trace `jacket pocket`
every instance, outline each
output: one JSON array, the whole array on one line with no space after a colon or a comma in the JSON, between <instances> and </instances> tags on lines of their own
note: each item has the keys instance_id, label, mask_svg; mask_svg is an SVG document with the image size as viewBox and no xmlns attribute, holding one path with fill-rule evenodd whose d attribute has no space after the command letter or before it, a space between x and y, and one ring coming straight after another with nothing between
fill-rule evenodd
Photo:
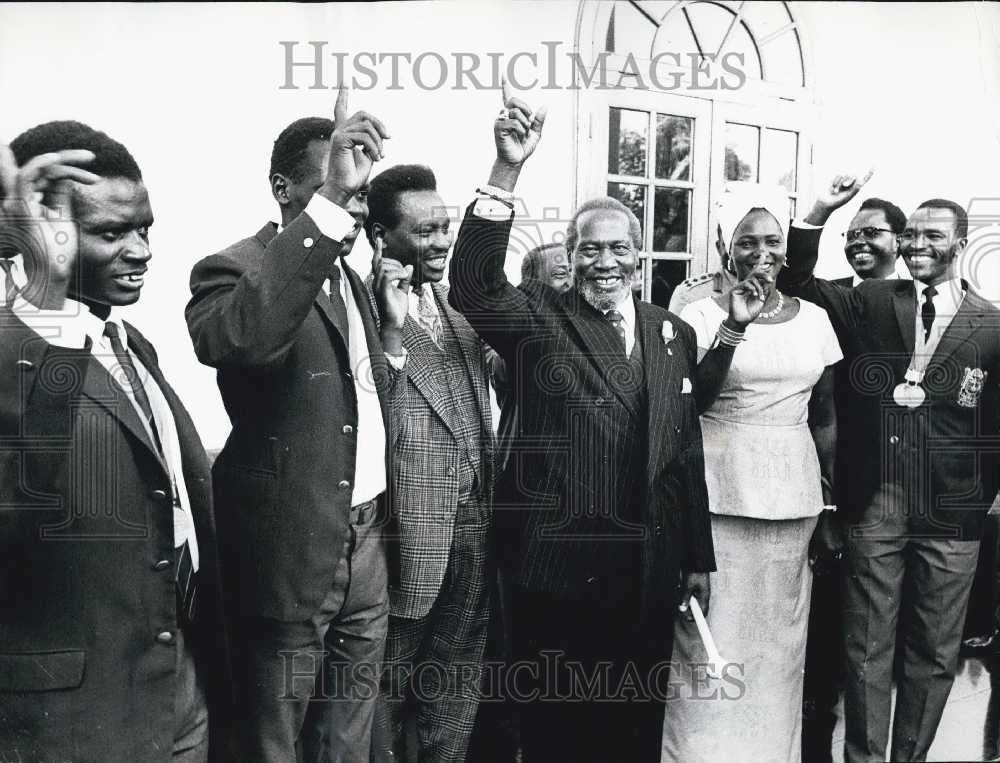
<instances>
[{"instance_id":1,"label":"jacket pocket","mask_svg":"<svg viewBox=\"0 0 1000 763\"><path fill-rule=\"evenodd\" d=\"M48 691L77 688L82 684L85 665L85 652L81 650L68 650L66 651L11 654L0 654L0 692L21 692Z\"/></svg>"}]
</instances>

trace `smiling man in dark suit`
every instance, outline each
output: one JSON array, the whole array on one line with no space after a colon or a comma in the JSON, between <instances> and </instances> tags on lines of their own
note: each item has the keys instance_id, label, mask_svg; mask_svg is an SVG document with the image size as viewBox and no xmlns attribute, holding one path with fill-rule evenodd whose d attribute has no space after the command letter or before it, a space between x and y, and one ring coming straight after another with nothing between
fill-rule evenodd
<instances>
[{"instance_id":1,"label":"smiling man in dark suit","mask_svg":"<svg viewBox=\"0 0 1000 763\"><path fill-rule=\"evenodd\" d=\"M498 155L487 187L466 213L452 259L450 301L504 360L519 411L519 431L506 468L498 481L495 514L506 577L512 582L513 682L522 722L524 760L659 760L674 616L692 594L708 608L708 574L714 567L700 428L691 382L697 359L693 330L673 315L634 298L629 284L637 263L640 225L628 209L613 199L597 199L580 206L569 225L565 242L575 271L574 288L563 292L536 281L513 287L503 273L513 215L510 197L523 164L539 140L545 116L505 93L505 108L493 126Z\"/></svg>"},{"instance_id":2,"label":"smiling man in dark suit","mask_svg":"<svg viewBox=\"0 0 1000 763\"><path fill-rule=\"evenodd\" d=\"M148 233L154 217L138 165L122 144L79 122L50 122L31 129L0 149L0 173L5 198L0 216L0 247L9 258L4 269L19 288L9 307L0 310L0 758L29 761L138 760L200 762L209 758L209 732L214 742L225 739L231 696L207 457L189 416L164 378L152 345L117 313L139 299L150 257ZM214 758L223 750L213 743Z\"/></svg>"},{"instance_id":3,"label":"smiling man in dark suit","mask_svg":"<svg viewBox=\"0 0 1000 763\"><path fill-rule=\"evenodd\" d=\"M233 644L245 760L294 761L298 745L305 760L367 761L369 757L373 714L387 623L386 562L383 534L387 480L387 404L406 360L401 339L410 270L388 259L373 264L381 325L366 287L345 260L365 218L367 181L373 162L381 158L387 131L378 119L362 111L347 117L345 90L338 95L334 121L311 117L291 124L275 141L270 178L272 194L281 209L281 226L269 222L253 236L199 262L193 269L186 317L198 359L218 370L218 383L233 429L213 468L223 557L228 566L227 589L238 634Z\"/></svg>"},{"instance_id":4,"label":"smiling man in dark suit","mask_svg":"<svg viewBox=\"0 0 1000 763\"><path fill-rule=\"evenodd\" d=\"M852 289L813 277L816 257L789 257L778 281L779 289L825 306L840 341L851 381L838 403L845 403L837 472L850 478L837 487L847 534L845 645L847 659L845 760L884 761L889 732L893 653L898 639L903 640L903 670L898 679L892 742L892 760L924 760L931 745L955 675L963 623L986 513L997 493L1000 465L1000 312L957 276L956 262L965 247L968 225L965 210L953 201L934 199L922 203L909 218L899 238L900 252L914 280L867 280Z\"/></svg>"}]
</instances>

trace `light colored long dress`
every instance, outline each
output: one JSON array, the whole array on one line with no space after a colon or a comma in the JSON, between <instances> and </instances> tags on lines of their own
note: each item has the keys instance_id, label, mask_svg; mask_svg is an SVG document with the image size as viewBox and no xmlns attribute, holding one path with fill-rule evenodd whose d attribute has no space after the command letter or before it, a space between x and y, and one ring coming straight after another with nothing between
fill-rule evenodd
<instances>
[{"instance_id":1,"label":"light colored long dress","mask_svg":"<svg viewBox=\"0 0 1000 763\"><path fill-rule=\"evenodd\" d=\"M745 341L735 350L731 367L717 400L701 417L717 573L712 574L709 625L721 655L730 662L721 680L707 678L703 666L708 659L694 624L679 618L675 629L671 694L665 711L663 760L683 762L734 760L752 762L800 760L802 682L811 584L807 546L823 505L818 458L808 425L808 405L812 389L825 368L841 359L840 347L824 310L802 301L798 312L789 322L748 325ZM710 297L686 306L680 316L695 328L699 346L707 350L726 314Z\"/></svg>"}]
</instances>

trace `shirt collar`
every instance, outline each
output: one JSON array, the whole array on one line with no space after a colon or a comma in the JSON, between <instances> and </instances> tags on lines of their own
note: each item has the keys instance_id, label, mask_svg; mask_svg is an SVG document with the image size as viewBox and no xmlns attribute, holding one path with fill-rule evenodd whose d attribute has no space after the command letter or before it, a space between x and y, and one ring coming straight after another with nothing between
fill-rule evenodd
<instances>
[{"instance_id":1,"label":"shirt collar","mask_svg":"<svg viewBox=\"0 0 1000 763\"><path fill-rule=\"evenodd\" d=\"M964 288L961 279L956 277L935 286L936 292L935 299L939 296L951 297L956 304L960 303ZM927 285L921 281L914 279L914 285L918 302L922 301Z\"/></svg>"}]
</instances>

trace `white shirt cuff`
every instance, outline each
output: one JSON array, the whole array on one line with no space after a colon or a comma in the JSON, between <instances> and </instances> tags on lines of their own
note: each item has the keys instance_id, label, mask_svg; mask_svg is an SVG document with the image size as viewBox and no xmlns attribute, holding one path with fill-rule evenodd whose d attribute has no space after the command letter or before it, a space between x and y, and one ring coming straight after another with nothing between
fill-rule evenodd
<instances>
[{"instance_id":1,"label":"white shirt cuff","mask_svg":"<svg viewBox=\"0 0 1000 763\"><path fill-rule=\"evenodd\" d=\"M408 355L407 349L403 346L401 355L397 356L385 353L385 356L390 365L397 371L401 371L405 365Z\"/></svg>"},{"instance_id":2,"label":"white shirt cuff","mask_svg":"<svg viewBox=\"0 0 1000 763\"><path fill-rule=\"evenodd\" d=\"M344 209L318 193L315 193L304 210L316 224L323 236L332 240L341 241L352 231L355 225L355 219Z\"/></svg>"},{"instance_id":3,"label":"white shirt cuff","mask_svg":"<svg viewBox=\"0 0 1000 763\"><path fill-rule=\"evenodd\" d=\"M791 222L792 227L808 230L814 230L821 229L825 226L820 225L816 225L810 224L804 221L804 219L796 219Z\"/></svg>"}]
</instances>

